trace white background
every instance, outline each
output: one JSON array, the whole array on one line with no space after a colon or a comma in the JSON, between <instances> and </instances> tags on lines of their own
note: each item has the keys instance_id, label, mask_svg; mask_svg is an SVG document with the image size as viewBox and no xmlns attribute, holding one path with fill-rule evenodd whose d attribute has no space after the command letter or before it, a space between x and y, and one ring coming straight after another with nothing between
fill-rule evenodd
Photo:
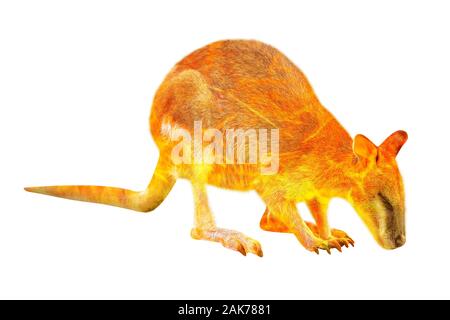
<instances>
[{"instance_id":1,"label":"white background","mask_svg":"<svg viewBox=\"0 0 450 320\"><path fill-rule=\"evenodd\" d=\"M190 1L2 1L0 5L0 132L1 141L0 192L0 298L214 298L294 299L305 298L450 298L449 209L449 161L448 140L450 64L449 19L450 6L444 1L375 1L371 3L358 1ZM148 117L154 92L170 68L185 55L209 42L230 38L251 38L267 42L282 51L305 72L322 102L352 134L363 133L377 144L398 128L408 131L410 138L397 159L405 180L407 200L407 244L398 250L386 251L377 246L351 207L340 200L333 201L329 211L332 225L348 232L356 241L356 248L317 256L304 250L293 236L264 232L257 227L265 206L255 193L242 193L209 188L210 202L220 226L242 231L261 242L265 255L262 259L255 256L244 257L219 245L189 238L193 218L193 203L189 181L180 180L163 204L151 214L139 214L119 208L71 201L27 193L22 188L27 185L88 184L110 185L139 190L146 187L156 163L158 152L148 132ZM300 203L303 216L308 215Z\"/></svg>"}]
</instances>

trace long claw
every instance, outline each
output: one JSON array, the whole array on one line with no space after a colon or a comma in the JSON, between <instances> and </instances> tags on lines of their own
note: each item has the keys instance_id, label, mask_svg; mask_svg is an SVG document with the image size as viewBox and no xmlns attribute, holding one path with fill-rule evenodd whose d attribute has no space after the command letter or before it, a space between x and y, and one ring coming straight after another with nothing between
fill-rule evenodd
<instances>
[{"instance_id":1,"label":"long claw","mask_svg":"<svg viewBox=\"0 0 450 320\"><path fill-rule=\"evenodd\" d=\"M254 244L251 251L257 255L257 256L262 257L263 257L263 252L259 244L258 243L254 243Z\"/></svg>"},{"instance_id":2,"label":"long claw","mask_svg":"<svg viewBox=\"0 0 450 320\"><path fill-rule=\"evenodd\" d=\"M350 245L353 247L355 242L343 231L336 229L332 229L330 238L326 239L322 239L319 235L315 234L318 241L315 247L311 250L319 254L319 249L322 250L327 251L328 254L331 254L332 249L335 249L342 253L344 245L348 249ZM308 227L312 230L317 226L311 223L307 222Z\"/></svg>"},{"instance_id":3,"label":"long claw","mask_svg":"<svg viewBox=\"0 0 450 320\"><path fill-rule=\"evenodd\" d=\"M237 252L238 250L242 255L246 256L247 253L244 247L240 242L237 248Z\"/></svg>"},{"instance_id":4,"label":"long claw","mask_svg":"<svg viewBox=\"0 0 450 320\"><path fill-rule=\"evenodd\" d=\"M263 257L263 253L261 247L261 246L258 241L248 238L247 239L248 242L247 247L243 242L244 247L248 254L249 253L253 253L258 256L261 257Z\"/></svg>"}]
</instances>

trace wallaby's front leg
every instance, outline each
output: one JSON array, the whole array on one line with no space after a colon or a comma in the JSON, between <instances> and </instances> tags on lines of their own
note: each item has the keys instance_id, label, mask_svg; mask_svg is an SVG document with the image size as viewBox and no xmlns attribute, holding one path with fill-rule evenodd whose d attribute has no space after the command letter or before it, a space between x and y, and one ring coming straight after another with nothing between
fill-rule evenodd
<instances>
[{"instance_id":1,"label":"wallaby's front leg","mask_svg":"<svg viewBox=\"0 0 450 320\"><path fill-rule=\"evenodd\" d=\"M354 241L343 231L336 229L331 229L329 228L327 212L328 204L328 200L321 200L315 199L307 202L307 205L316 223L305 221L304 222L314 235L324 240L336 240L342 248L342 246L348 247L350 245L354 246ZM260 227L264 230L274 232L293 233L289 226L283 222L267 208L266 209L260 222ZM340 251L340 246L336 248Z\"/></svg>"},{"instance_id":2,"label":"wallaby's front leg","mask_svg":"<svg viewBox=\"0 0 450 320\"><path fill-rule=\"evenodd\" d=\"M319 249L326 250L329 254L332 248L335 248L341 251L341 246L338 241L331 239L322 239L314 234L312 230L307 225L303 220L298 212L295 202L283 199L278 199L274 200L270 198L266 199L262 198L265 200L268 207L268 211L273 218L281 224L287 227L289 231L295 235L299 241L307 250L319 253Z\"/></svg>"},{"instance_id":3,"label":"wallaby's front leg","mask_svg":"<svg viewBox=\"0 0 450 320\"><path fill-rule=\"evenodd\" d=\"M339 242L340 245L347 247L350 245L354 246L354 241L343 231L336 229L330 229L328 221L328 216L327 212L329 200L325 199L314 198L314 199L307 201L306 203L317 225L307 222L308 227L316 234L317 234L323 239L333 239Z\"/></svg>"},{"instance_id":4,"label":"wallaby's front leg","mask_svg":"<svg viewBox=\"0 0 450 320\"><path fill-rule=\"evenodd\" d=\"M328 200L321 200L315 199L307 202L308 207L317 225L309 222L305 221L305 223L313 232L317 236L323 239L329 239L331 235L329 227L328 222L327 214ZM271 214L271 213L267 207L260 222L260 226L263 230L275 232L291 232L287 226L283 222L279 221L275 215Z\"/></svg>"},{"instance_id":5,"label":"wallaby's front leg","mask_svg":"<svg viewBox=\"0 0 450 320\"><path fill-rule=\"evenodd\" d=\"M253 253L261 257L264 256L259 242L246 236L242 233L232 230L218 228L215 223L213 215L209 207L205 185L203 182L193 181L193 188L195 207L195 225L191 232L191 236L195 239L212 241L221 243L225 247L239 252L244 255L248 253Z\"/></svg>"},{"instance_id":6,"label":"wallaby's front leg","mask_svg":"<svg viewBox=\"0 0 450 320\"><path fill-rule=\"evenodd\" d=\"M272 232L289 233L291 232L288 227L276 218L276 216L272 215L267 207L260 221L260 226L263 230Z\"/></svg>"},{"instance_id":7,"label":"wallaby's front leg","mask_svg":"<svg viewBox=\"0 0 450 320\"><path fill-rule=\"evenodd\" d=\"M311 214L315 221L317 225L316 230L318 234L322 239L326 239L330 238L331 234L329 226L328 221L327 211L329 202L328 200L319 200L318 198L306 202Z\"/></svg>"}]
</instances>

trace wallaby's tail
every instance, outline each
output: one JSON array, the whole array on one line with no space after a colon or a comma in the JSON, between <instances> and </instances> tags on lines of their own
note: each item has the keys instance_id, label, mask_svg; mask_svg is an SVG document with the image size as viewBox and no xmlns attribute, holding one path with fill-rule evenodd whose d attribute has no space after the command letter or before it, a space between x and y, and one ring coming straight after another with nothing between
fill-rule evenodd
<instances>
[{"instance_id":1,"label":"wallaby's tail","mask_svg":"<svg viewBox=\"0 0 450 320\"><path fill-rule=\"evenodd\" d=\"M167 162L163 163L160 159L150 182L146 190L139 192L120 188L100 186L56 186L28 187L24 189L27 191L58 197L76 200L111 205L143 212L147 212L153 210L161 204L172 188L176 180L175 176L170 172L170 168L167 166Z\"/></svg>"}]
</instances>

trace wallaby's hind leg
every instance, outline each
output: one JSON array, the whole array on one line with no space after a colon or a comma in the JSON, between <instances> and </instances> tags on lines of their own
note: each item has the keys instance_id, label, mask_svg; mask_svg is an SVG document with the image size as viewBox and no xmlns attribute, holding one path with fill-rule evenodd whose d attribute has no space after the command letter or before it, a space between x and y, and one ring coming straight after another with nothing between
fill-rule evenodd
<instances>
[{"instance_id":1,"label":"wallaby's hind leg","mask_svg":"<svg viewBox=\"0 0 450 320\"><path fill-rule=\"evenodd\" d=\"M199 240L207 240L221 243L225 247L239 252L244 255L248 253L252 253L262 257L263 253L259 242L246 236L242 233L235 231L226 229L218 228L215 223L213 215L209 207L206 190L205 182L193 179L192 183L193 189L195 208L195 225L191 232L192 238Z\"/></svg>"},{"instance_id":2,"label":"wallaby's hind leg","mask_svg":"<svg viewBox=\"0 0 450 320\"><path fill-rule=\"evenodd\" d=\"M148 212L156 208L161 204L172 188L176 180L175 176L172 174L170 162L160 158L152 178L148 186L144 191L140 192L124 189L112 187L98 186L55 186L33 187L25 188L26 191L75 200L111 205L142 212Z\"/></svg>"}]
</instances>

